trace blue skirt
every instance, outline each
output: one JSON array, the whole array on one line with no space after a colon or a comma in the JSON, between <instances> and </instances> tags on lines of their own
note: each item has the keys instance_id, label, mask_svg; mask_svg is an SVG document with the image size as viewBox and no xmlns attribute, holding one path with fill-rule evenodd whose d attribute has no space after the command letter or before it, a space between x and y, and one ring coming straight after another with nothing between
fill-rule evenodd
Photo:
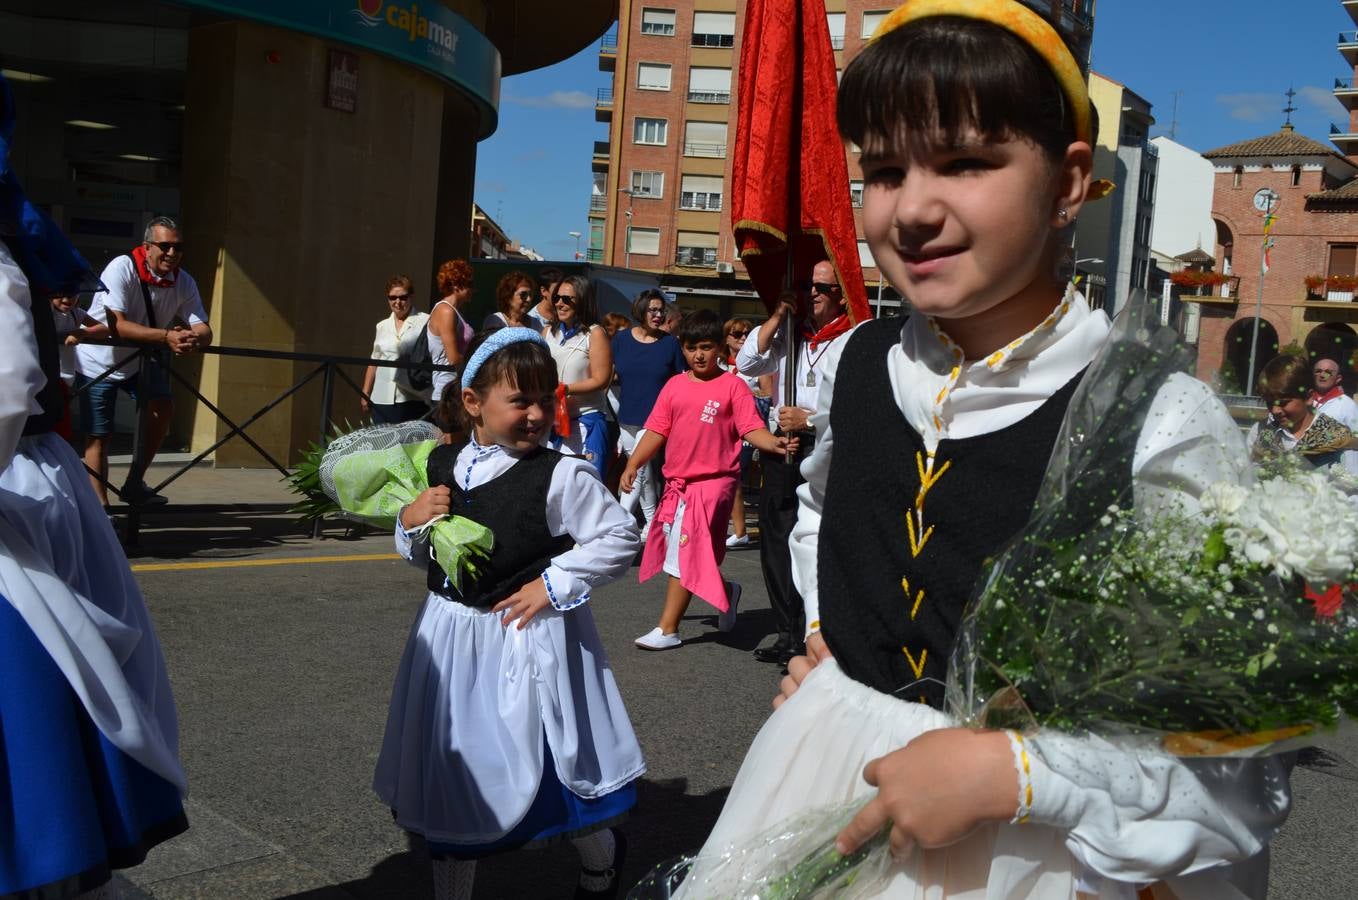
<instances>
[{"instance_id":1,"label":"blue skirt","mask_svg":"<svg viewBox=\"0 0 1358 900\"><path fill-rule=\"evenodd\" d=\"M118 750L98 731L63 675L9 601L0 595L0 900L53 900L97 888L111 877L111 870L140 864L151 847L185 831L188 826L178 789Z\"/></svg>"},{"instance_id":2,"label":"blue skirt","mask_svg":"<svg viewBox=\"0 0 1358 900\"><path fill-rule=\"evenodd\" d=\"M545 747L543 774L538 791L522 821L509 832L495 841L479 844L454 844L427 842L431 857L470 860L528 847L537 847L596 832L622 821L637 801L636 783L631 782L616 790L592 800L579 797L563 785L556 774L550 749Z\"/></svg>"}]
</instances>

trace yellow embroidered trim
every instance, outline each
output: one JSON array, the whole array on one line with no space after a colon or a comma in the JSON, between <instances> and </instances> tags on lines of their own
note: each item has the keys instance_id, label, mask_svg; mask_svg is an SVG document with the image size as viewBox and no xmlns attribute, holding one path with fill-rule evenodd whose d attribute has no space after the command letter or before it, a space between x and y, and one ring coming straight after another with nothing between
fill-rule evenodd
<instances>
[{"instance_id":1,"label":"yellow embroidered trim","mask_svg":"<svg viewBox=\"0 0 1358 900\"><path fill-rule=\"evenodd\" d=\"M985 363L987 367L993 370L1009 360L1015 351L1043 332L1053 329L1060 320L1068 313L1071 302L1071 289L1069 288L1061 303L1034 329L987 357Z\"/></svg>"},{"instance_id":2,"label":"yellow embroidered trim","mask_svg":"<svg viewBox=\"0 0 1358 900\"><path fill-rule=\"evenodd\" d=\"M929 454L927 465L921 452L917 451L916 456L918 473L920 480L920 485L915 502L917 512L922 515L924 500L930 490L943 476L949 470L952 460L946 461L936 474L931 474L935 454Z\"/></svg>"},{"instance_id":3,"label":"yellow embroidered trim","mask_svg":"<svg viewBox=\"0 0 1358 900\"><path fill-rule=\"evenodd\" d=\"M1021 795L1022 805L1016 817L1017 824L1024 824L1029 823L1033 797L1030 762L1023 736L1019 732L1010 730L1010 734L1016 744L1020 761L1021 789Z\"/></svg>"},{"instance_id":4,"label":"yellow embroidered trim","mask_svg":"<svg viewBox=\"0 0 1358 900\"><path fill-rule=\"evenodd\" d=\"M811 622L808 629L812 632L818 631L820 628L820 624L819 620L814 620L816 621Z\"/></svg>"},{"instance_id":5,"label":"yellow embroidered trim","mask_svg":"<svg viewBox=\"0 0 1358 900\"><path fill-rule=\"evenodd\" d=\"M924 530L922 536L917 537L916 533L914 517L914 510L907 517L907 523L908 535L912 553L912 558L918 557L924 548L934 531L934 526L930 526Z\"/></svg>"},{"instance_id":6,"label":"yellow embroidered trim","mask_svg":"<svg viewBox=\"0 0 1358 900\"><path fill-rule=\"evenodd\" d=\"M901 649L907 659L916 679L922 678L922 673L927 660L928 649L926 648L921 651L921 656L917 662L908 648L903 646Z\"/></svg>"},{"instance_id":7,"label":"yellow embroidered trim","mask_svg":"<svg viewBox=\"0 0 1358 900\"><path fill-rule=\"evenodd\" d=\"M925 591L921 588L917 593L914 600L910 615L912 622L916 617L919 609L925 597ZM910 593L911 589L909 583L908 578L904 577L901 580L901 585L907 599L910 600Z\"/></svg>"}]
</instances>

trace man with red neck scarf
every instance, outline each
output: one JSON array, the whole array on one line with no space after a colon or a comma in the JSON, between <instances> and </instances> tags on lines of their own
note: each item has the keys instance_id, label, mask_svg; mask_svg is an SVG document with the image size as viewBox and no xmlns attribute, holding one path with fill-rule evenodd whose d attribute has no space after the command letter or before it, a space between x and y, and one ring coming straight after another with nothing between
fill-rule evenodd
<instances>
[{"instance_id":1,"label":"man with red neck scarf","mask_svg":"<svg viewBox=\"0 0 1358 900\"><path fill-rule=\"evenodd\" d=\"M168 431L173 411L168 370L168 353L183 355L198 352L212 342L212 334L195 280L181 269L184 247L178 222L163 216L152 219L144 231L144 242L132 251L111 260L100 277L108 291L96 295L89 315L108 326L113 337L162 350L146 358L150 367L147 426L141 459L134 460L120 495L130 505L159 505L166 499L147 488L143 476ZM81 410L86 439L85 464L100 477L91 479L99 499L106 505L107 456L118 390L135 397L139 382L137 364L128 363L81 393ZM90 382L134 353L133 349L83 342L77 349L78 385Z\"/></svg>"},{"instance_id":2,"label":"man with red neck scarf","mask_svg":"<svg viewBox=\"0 0 1358 900\"><path fill-rule=\"evenodd\" d=\"M805 652L806 623L802 599L793 582L788 540L798 512L797 489L803 482L798 466L814 446L815 435L809 419L816 407L820 377L818 366L828 347L851 329L845 295L833 263L824 260L813 267L810 291L809 313L803 322L794 325L795 380L792 405L775 406L770 415L770 429L776 433L800 436L798 456L785 463L777 460L763 466L764 482L760 496L760 554L765 583L780 632L774 644L754 650L755 659L785 665L791 657ZM782 332L783 321L797 312L789 302L781 302L752 339L747 340L736 358L736 368L742 376L774 375L773 395L776 403L785 399L783 362L789 350Z\"/></svg>"},{"instance_id":3,"label":"man with red neck scarf","mask_svg":"<svg viewBox=\"0 0 1358 900\"><path fill-rule=\"evenodd\" d=\"M1346 394L1342 386L1342 375L1339 364L1336 360L1328 358L1319 358L1313 362L1313 388L1310 394L1309 403L1318 412L1322 412L1358 433L1358 403Z\"/></svg>"}]
</instances>

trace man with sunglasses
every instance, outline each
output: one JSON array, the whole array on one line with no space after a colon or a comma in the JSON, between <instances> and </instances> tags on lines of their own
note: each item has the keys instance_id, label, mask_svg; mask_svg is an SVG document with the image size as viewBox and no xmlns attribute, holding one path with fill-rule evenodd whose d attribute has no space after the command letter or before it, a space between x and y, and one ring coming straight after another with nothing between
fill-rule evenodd
<instances>
[{"instance_id":1,"label":"man with sunglasses","mask_svg":"<svg viewBox=\"0 0 1358 900\"><path fill-rule=\"evenodd\" d=\"M1346 394L1342 386L1342 375L1339 364L1336 360L1328 358L1319 358L1313 364L1313 386L1309 400L1310 404L1317 412L1321 412L1345 425L1352 431L1358 434L1358 403Z\"/></svg>"},{"instance_id":2,"label":"man with sunglasses","mask_svg":"<svg viewBox=\"0 0 1358 900\"><path fill-rule=\"evenodd\" d=\"M847 301L833 263L824 260L813 267L808 310L800 322L794 322L797 313L791 302L782 301L751 339L746 340L736 359L736 368L742 376L774 375L774 403L785 403L770 410L770 429L776 434L800 436L798 458L771 462L763 467L764 481L760 497L760 554L765 583L780 633L772 645L754 650L755 659L785 666L792 656L805 653L805 617L802 599L793 582L789 539L798 514L797 488L803 483L798 464L814 447L815 435L809 419L816 408L820 377L819 364L831 344L851 329L846 306ZM792 403L786 404L785 361L790 350L794 355ZM789 349L783 322L789 322L796 337Z\"/></svg>"},{"instance_id":3,"label":"man with sunglasses","mask_svg":"<svg viewBox=\"0 0 1358 900\"><path fill-rule=\"evenodd\" d=\"M160 215L147 224L142 245L110 261L100 277L108 291L96 294L89 313L92 318L107 325L113 339L145 345L157 351L142 358L149 367L148 414L142 459L134 460L119 496L130 505L161 505L167 500L147 487L143 476L168 431L173 411L167 357L195 353L211 343L212 333L195 280L181 269L183 245L181 228L174 219ZM91 479L98 498L107 506L106 488L108 443L113 431L117 395L120 390L135 398L140 383L137 362L126 362L137 351L102 343L80 343L76 353L77 386L83 387L80 403L86 441L85 464L100 477Z\"/></svg>"}]
</instances>

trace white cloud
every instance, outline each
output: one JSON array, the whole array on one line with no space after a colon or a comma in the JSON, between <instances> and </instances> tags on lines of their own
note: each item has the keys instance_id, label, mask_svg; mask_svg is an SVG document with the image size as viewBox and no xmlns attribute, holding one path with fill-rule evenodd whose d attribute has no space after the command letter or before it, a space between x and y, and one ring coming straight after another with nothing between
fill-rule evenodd
<instances>
[{"instance_id":1,"label":"white cloud","mask_svg":"<svg viewBox=\"0 0 1358 900\"><path fill-rule=\"evenodd\" d=\"M495 193L506 193L509 187L504 182L491 180L479 180L475 182L475 187L478 192Z\"/></svg>"},{"instance_id":2,"label":"white cloud","mask_svg":"<svg viewBox=\"0 0 1358 900\"><path fill-rule=\"evenodd\" d=\"M553 91L545 95L539 96L517 96L507 95L502 98L506 103L528 107L540 108L580 109L592 107L595 102L595 96L583 91Z\"/></svg>"},{"instance_id":3,"label":"white cloud","mask_svg":"<svg viewBox=\"0 0 1358 900\"><path fill-rule=\"evenodd\" d=\"M1347 112L1341 102L1337 99L1332 91L1321 87L1308 85L1297 89L1298 98L1303 109L1309 111L1313 111L1325 117L1341 119L1347 119Z\"/></svg>"},{"instance_id":4,"label":"white cloud","mask_svg":"<svg viewBox=\"0 0 1358 900\"><path fill-rule=\"evenodd\" d=\"M1246 121L1260 121L1281 115L1281 105L1277 94L1263 92L1248 93L1221 94L1216 97L1217 102L1227 107L1229 115L1233 118Z\"/></svg>"}]
</instances>

